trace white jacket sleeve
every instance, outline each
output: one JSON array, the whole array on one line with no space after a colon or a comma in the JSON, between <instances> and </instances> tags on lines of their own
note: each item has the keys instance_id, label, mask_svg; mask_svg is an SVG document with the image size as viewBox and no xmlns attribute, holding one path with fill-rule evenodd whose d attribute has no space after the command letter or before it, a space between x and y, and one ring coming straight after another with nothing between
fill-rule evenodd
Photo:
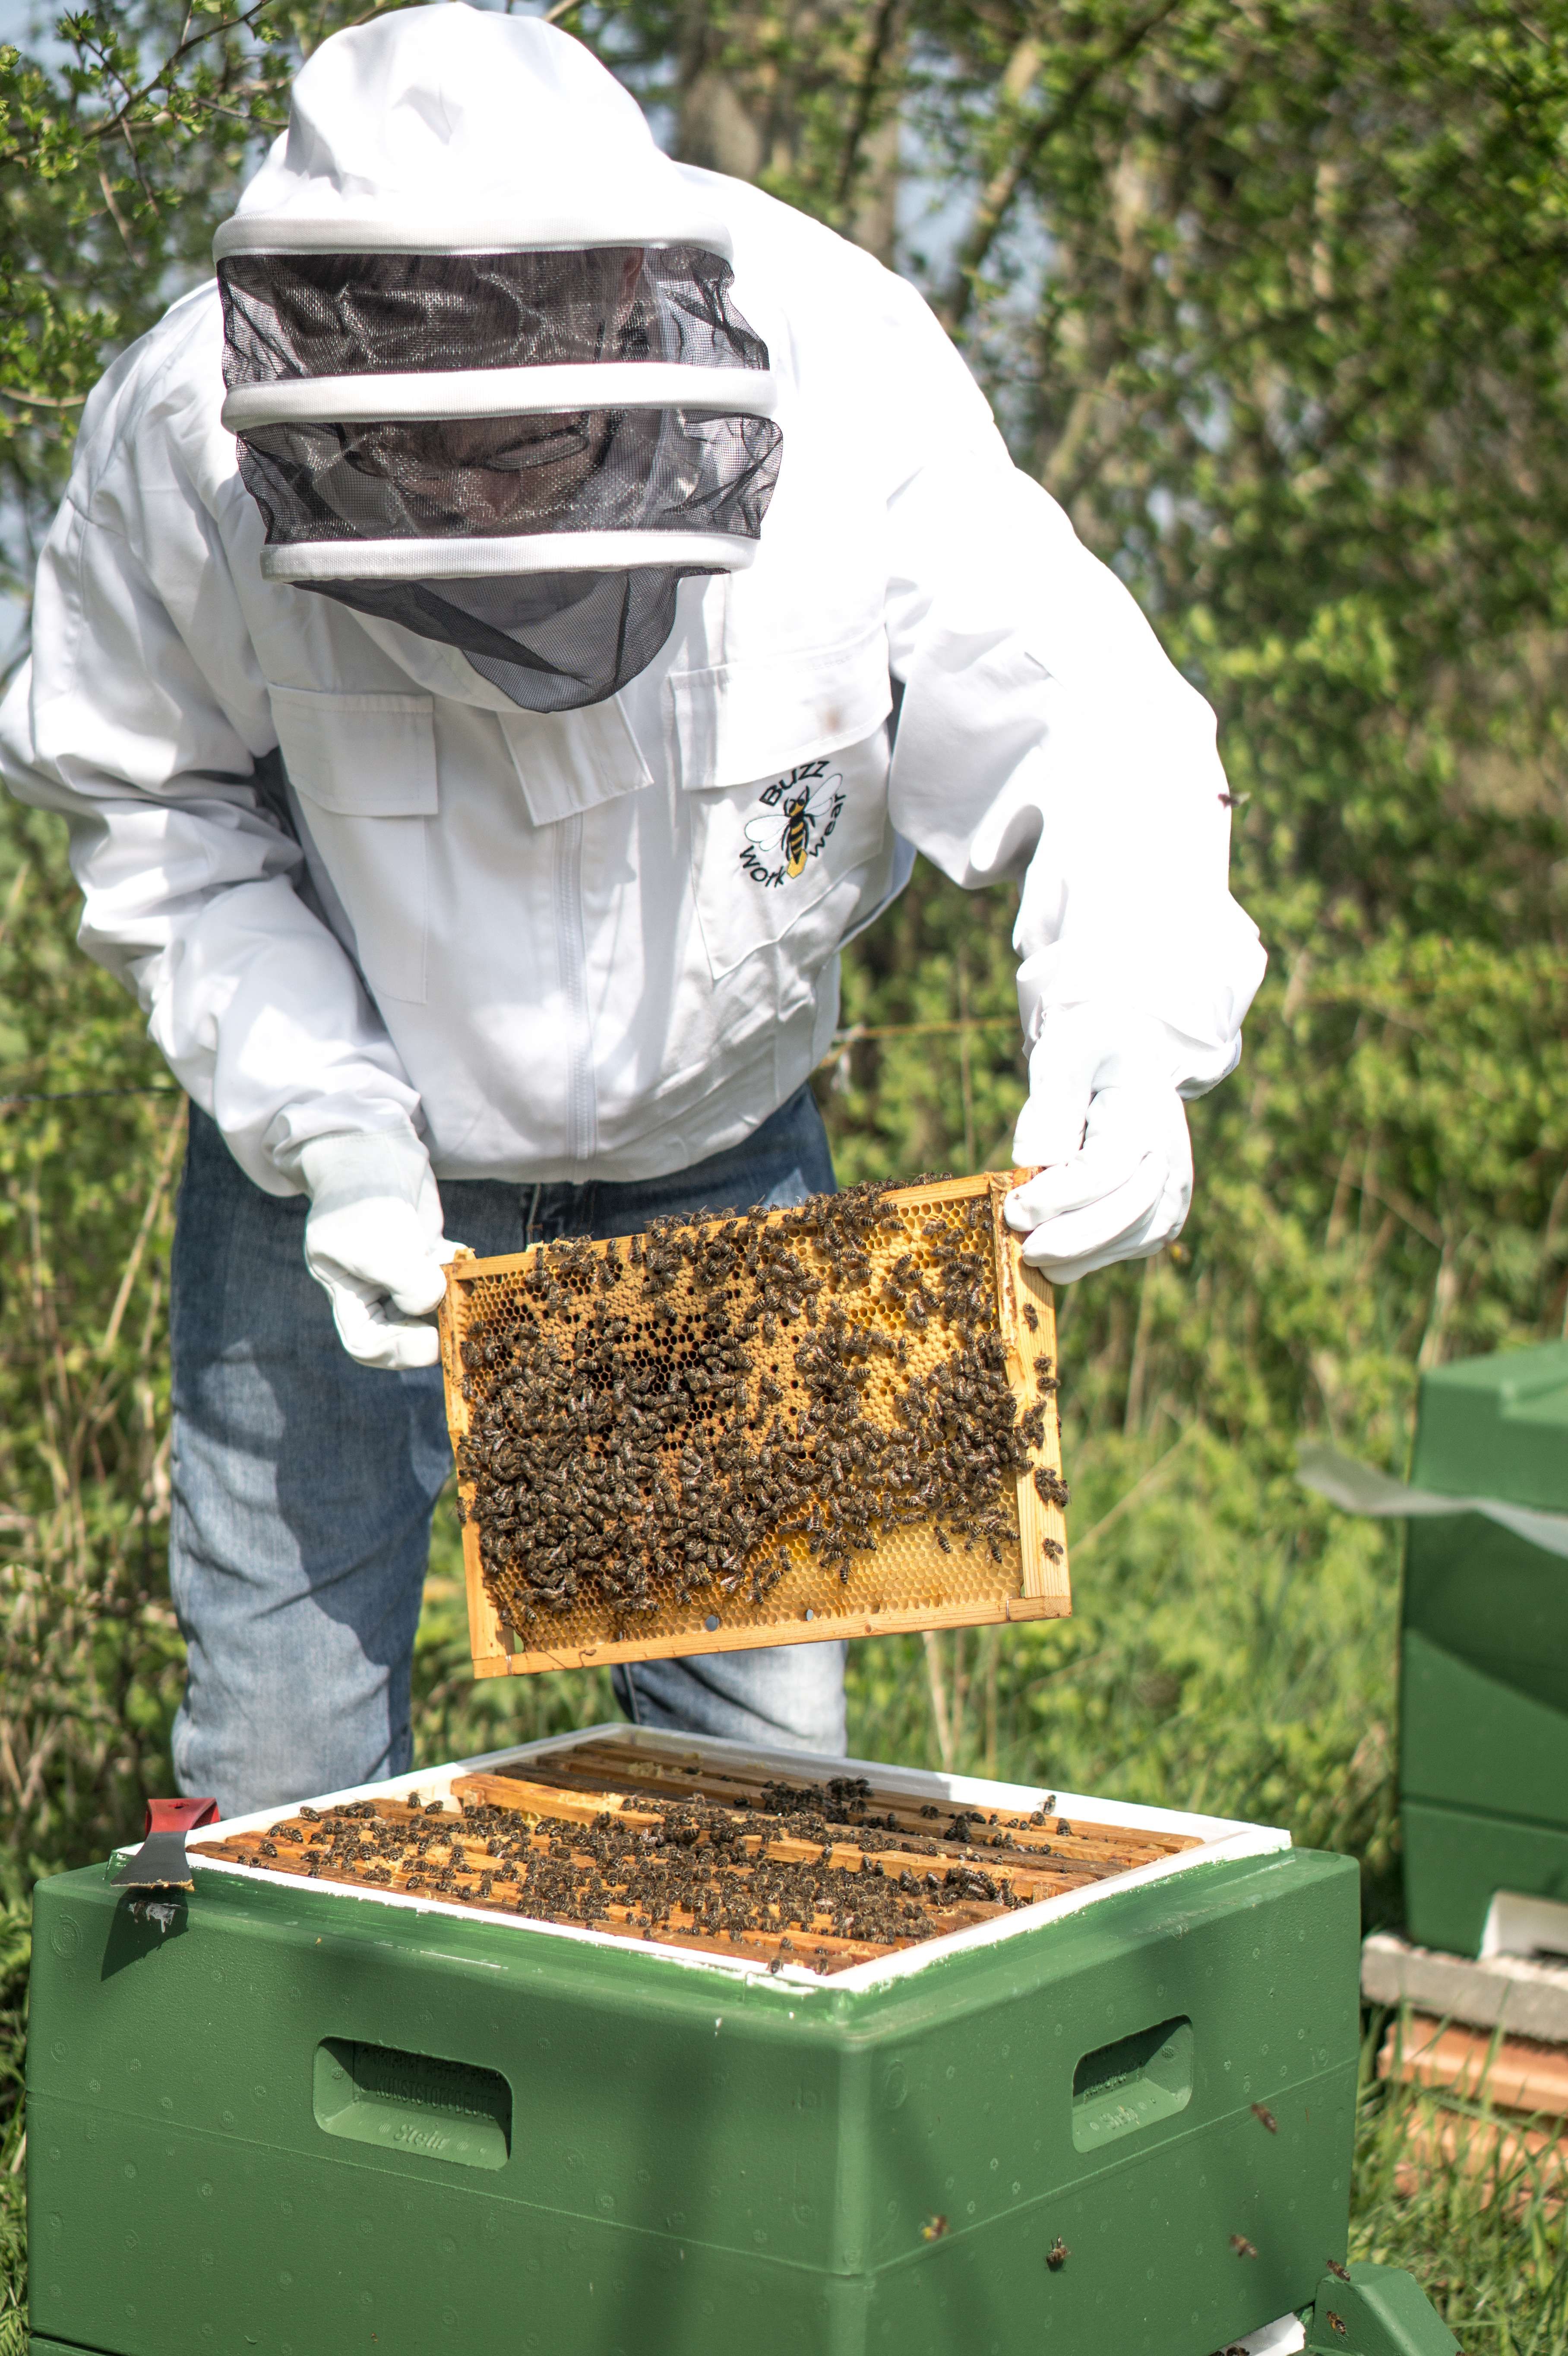
<instances>
[{"instance_id":1,"label":"white jacket sleeve","mask_svg":"<svg viewBox=\"0 0 1568 2356\"><path fill-rule=\"evenodd\" d=\"M969 887L1020 876L1019 1001L1028 1045L1052 1008L1089 1004L1159 1023L1168 1046L1170 1081L1190 1098L1217 1084L1239 1060L1241 1023L1265 967L1259 934L1227 890L1230 813L1211 708L1174 669L1129 594L1081 543L1058 503L1012 465L985 402L933 318L912 299L903 383L918 385L916 438L889 504L889 625L891 669L903 686L891 785L893 824L947 874Z\"/></svg>"},{"instance_id":2,"label":"white jacket sleeve","mask_svg":"<svg viewBox=\"0 0 1568 2356\"><path fill-rule=\"evenodd\" d=\"M241 1167L270 1194L295 1193L294 1157L307 1139L333 1131L405 1128L420 1104L343 948L294 891L303 854L249 780L278 740L221 538L170 436L149 430L145 405L122 401L123 362L89 404L70 488L42 553L34 611L32 657L0 708L0 772L13 794L69 819L72 867L85 899L79 937L86 951L132 988L147 1013L150 1033L189 1096L216 1119ZM125 407L140 410L134 434L123 431Z\"/></svg>"}]
</instances>

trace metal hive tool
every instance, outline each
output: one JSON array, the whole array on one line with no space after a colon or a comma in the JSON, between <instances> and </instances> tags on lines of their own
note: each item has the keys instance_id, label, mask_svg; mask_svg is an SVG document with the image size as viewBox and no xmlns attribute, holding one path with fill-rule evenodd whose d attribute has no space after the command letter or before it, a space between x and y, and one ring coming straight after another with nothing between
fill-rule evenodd
<instances>
[{"instance_id":1,"label":"metal hive tool","mask_svg":"<svg viewBox=\"0 0 1568 2356\"><path fill-rule=\"evenodd\" d=\"M1022 1260L1000 1207L1019 1173L824 1196L795 1209L676 1224L612 1244L574 1241L488 1260L464 1256L451 1266L441 1336L448 1419L458 1462L471 1640L476 1676L512 1674L775 1644L1064 1615L1072 1609L1064 1532L1051 1288ZM978 1430L1011 1453L984 1499L929 1511L943 1464L969 1462ZM769 1522L768 1446L791 1451L794 1508ZM546 1553L546 1534L564 1528L570 1490L574 1537Z\"/></svg>"}]
</instances>

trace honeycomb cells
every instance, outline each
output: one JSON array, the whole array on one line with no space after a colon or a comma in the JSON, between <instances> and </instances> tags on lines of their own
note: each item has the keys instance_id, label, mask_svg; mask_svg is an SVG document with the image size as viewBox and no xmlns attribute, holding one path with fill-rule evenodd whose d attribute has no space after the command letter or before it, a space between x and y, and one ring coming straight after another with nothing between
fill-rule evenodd
<instances>
[{"instance_id":1,"label":"honeycomb cells","mask_svg":"<svg viewBox=\"0 0 1568 2356\"><path fill-rule=\"evenodd\" d=\"M454 1337L466 1425L457 1450L464 1510L475 1534L484 1585L499 1621L529 1650L677 1636L864 1612L996 1607L1019 1593L1019 1477L1037 1463L1044 1409L1019 1407L999 1325L993 1213L987 1194L860 1187L784 1211L659 1224L642 1237L541 1247L459 1282Z\"/></svg>"}]
</instances>

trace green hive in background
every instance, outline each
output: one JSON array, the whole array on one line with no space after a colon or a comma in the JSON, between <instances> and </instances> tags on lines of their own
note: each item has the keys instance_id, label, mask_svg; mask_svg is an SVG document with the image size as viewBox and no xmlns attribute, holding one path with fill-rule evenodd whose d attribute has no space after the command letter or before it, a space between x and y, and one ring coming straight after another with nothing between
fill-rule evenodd
<instances>
[{"instance_id":1,"label":"green hive in background","mask_svg":"<svg viewBox=\"0 0 1568 2356\"><path fill-rule=\"evenodd\" d=\"M1400 1774L1408 1936L1419 1945L1478 1955L1497 1892L1568 1905L1568 1562L1478 1515L1409 1522L1402 1634ZM1457 1362L1423 1376L1412 1477L1413 1486L1568 1514L1568 1344L1554 1344Z\"/></svg>"}]
</instances>

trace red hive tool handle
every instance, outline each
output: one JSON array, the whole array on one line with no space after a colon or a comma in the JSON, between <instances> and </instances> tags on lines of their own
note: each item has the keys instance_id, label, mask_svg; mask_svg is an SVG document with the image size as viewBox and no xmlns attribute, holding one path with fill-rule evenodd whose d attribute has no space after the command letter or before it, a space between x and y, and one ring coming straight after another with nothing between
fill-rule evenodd
<instances>
[{"instance_id":1,"label":"red hive tool handle","mask_svg":"<svg viewBox=\"0 0 1568 2356\"><path fill-rule=\"evenodd\" d=\"M125 1862L112 1879L114 1885L145 1889L195 1889L185 1848L186 1835L196 1827L219 1821L219 1808L215 1798L154 1798L147 1802L144 1843L136 1855Z\"/></svg>"},{"instance_id":2,"label":"red hive tool handle","mask_svg":"<svg viewBox=\"0 0 1568 2356\"><path fill-rule=\"evenodd\" d=\"M219 1820L219 1813L216 1798L150 1798L146 1804L144 1836L158 1832L174 1832L182 1834Z\"/></svg>"}]
</instances>

